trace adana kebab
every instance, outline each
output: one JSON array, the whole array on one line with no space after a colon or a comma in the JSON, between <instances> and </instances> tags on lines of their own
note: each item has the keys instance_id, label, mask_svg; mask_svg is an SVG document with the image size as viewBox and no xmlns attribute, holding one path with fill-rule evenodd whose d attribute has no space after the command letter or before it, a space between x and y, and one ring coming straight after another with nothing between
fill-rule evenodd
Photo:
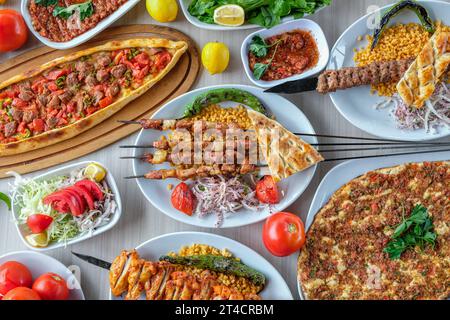
<instances>
[{"instance_id":1,"label":"adana kebab","mask_svg":"<svg viewBox=\"0 0 450 320\"><path fill-rule=\"evenodd\" d=\"M201 268L199 273L184 270L180 264L175 264L165 261L151 262L140 258L137 251L124 251L115 259L111 265L109 277L111 290L114 296L120 296L125 293L125 300L138 300L144 292L147 300L260 300L259 296L255 294L245 294L240 292L236 289L223 285L218 279L217 275L213 274L211 268L207 268L209 265L214 266L214 262L217 257L205 256L201 257L205 268ZM225 266L231 267L226 271L242 274L243 270L245 274L252 282L258 283L263 288L265 281L265 277L257 271L247 267L237 261L235 266L225 261Z\"/></svg>"}]
</instances>

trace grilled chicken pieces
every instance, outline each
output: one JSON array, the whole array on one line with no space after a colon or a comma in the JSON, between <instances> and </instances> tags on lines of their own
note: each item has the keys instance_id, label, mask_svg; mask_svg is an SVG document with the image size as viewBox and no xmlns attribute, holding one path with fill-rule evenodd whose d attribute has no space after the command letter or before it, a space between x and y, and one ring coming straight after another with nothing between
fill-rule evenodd
<instances>
[{"instance_id":1,"label":"grilled chicken pieces","mask_svg":"<svg viewBox=\"0 0 450 320\"><path fill-rule=\"evenodd\" d=\"M111 291L114 296L121 296L125 294L125 300L138 300L144 292L147 300L260 300L259 296L255 294L244 294L233 288L227 287L219 282L216 275L207 270L196 273L185 271L179 266L164 261L154 262L147 261L139 258L138 252L134 251L123 251L112 263L109 276L110 280Z\"/></svg>"}]
</instances>

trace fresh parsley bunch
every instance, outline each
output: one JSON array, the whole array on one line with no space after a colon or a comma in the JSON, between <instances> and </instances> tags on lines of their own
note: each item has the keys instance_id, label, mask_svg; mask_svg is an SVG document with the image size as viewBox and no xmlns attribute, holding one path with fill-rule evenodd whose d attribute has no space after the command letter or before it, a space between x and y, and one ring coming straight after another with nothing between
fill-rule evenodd
<instances>
[{"instance_id":1,"label":"fresh parsley bunch","mask_svg":"<svg viewBox=\"0 0 450 320\"><path fill-rule=\"evenodd\" d=\"M403 252L409 249L417 246L422 249L428 244L434 247L437 235L433 230L433 223L426 208L421 205L417 205L413 210L409 218L403 220L403 222L397 226L392 236L390 241L385 248L384 252L388 253L391 260L395 260L400 258Z\"/></svg>"}]
</instances>

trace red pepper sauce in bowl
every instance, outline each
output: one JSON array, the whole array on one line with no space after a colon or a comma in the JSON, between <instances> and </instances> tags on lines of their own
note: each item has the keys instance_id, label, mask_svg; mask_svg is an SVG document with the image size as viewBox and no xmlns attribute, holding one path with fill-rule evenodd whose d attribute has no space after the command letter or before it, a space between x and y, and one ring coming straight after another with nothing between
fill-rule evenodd
<instances>
[{"instance_id":1,"label":"red pepper sauce in bowl","mask_svg":"<svg viewBox=\"0 0 450 320\"><path fill-rule=\"evenodd\" d=\"M303 73L317 65L319 58L319 52L317 44L313 36L310 31L299 29L273 36L265 39L266 44L271 46L267 55L261 58L257 57L251 52L249 52L249 62L250 68L253 72L257 63L270 64L267 70L261 78L261 80L270 81L284 79L299 74Z\"/></svg>"}]
</instances>

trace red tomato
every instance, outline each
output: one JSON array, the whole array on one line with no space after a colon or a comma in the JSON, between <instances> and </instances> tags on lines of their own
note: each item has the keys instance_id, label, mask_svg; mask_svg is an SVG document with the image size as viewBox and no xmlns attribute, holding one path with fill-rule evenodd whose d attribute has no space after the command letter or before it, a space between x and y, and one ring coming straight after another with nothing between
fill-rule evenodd
<instances>
[{"instance_id":1,"label":"red tomato","mask_svg":"<svg viewBox=\"0 0 450 320\"><path fill-rule=\"evenodd\" d=\"M171 197L171 201L174 208L190 216L192 216L194 209L195 197L194 195L186 183L182 182L173 190Z\"/></svg>"},{"instance_id":2,"label":"red tomato","mask_svg":"<svg viewBox=\"0 0 450 320\"><path fill-rule=\"evenodd\" d=\"M82 186L76 186L76 185L72 187L71 188L79 193L84 199L88 205L88 206L90 210L94 210L95 208L94 198L93 196L86 187Z\"/></svg>"},{"instance_id":3,"label":"red tomato","mask_svg":"<svg viewBox=\"0 0 450 320\"><path fill-rule=\"evenodd\" d=\"M99 105L102 109L108 106L113 103L113 98L109 96L106 97L99 101Z\"/></svg>"},{"instance_id":4,"label":"red tomato","mask_svg":"<svg viewBox=\"0 0 450 320\"><path fill-rule=\"evenodd\" d=\"M142 68L150 64L150 59L147 53L143 52L134 57L133 62L136 62Z\"/></svg>"},{"instance_id":5,"label":"red tomato","mask_svg":"<svg viewBox=\"0 0 450 320\"><path fill-rule=\"evenodd\" d=\"M0 10L0 52L4 52L13 51L18 49L24 45L27 40L28 36L28 31L24 20L22 16L17 11L9 9Z\"/></svg>"},{"instance_id":6,"label":"red tomato","mask_svg":"<svg viewBox=\"0 0 450 320\"><path fill-rule=\"evenodd\" d=\"M33 130L36 132L43 132L45 128L45 123L43 119L37 118L39 119L34 119L32 123L33 125Z\"/></svg>"},{"instance_id":7,"label":"red tomato","mask_svg":"<svg viewBox=\"0 0 450 320\"><path fill-rule=\"evenodd\" d=\"M53 92L57 91L59 89L55 82L52 82L48 83L48 89L52 91Z\"/></svg>"},{"instance_id":8,"label":"red tomato","mask_svg":"<svg viewBox=\"0 0 450 320\"><path fill-rule=\"evenodd\" d=\"M63 191L69 194L73 197L72 201L77 204L79 208L81 213L80 215L84 213L86 210L86 203L82 195L76 189L72 187L69 187L63 190Z\"/></svg>"},{"instance_id":9,"label":"red tomato","mask_svg":"<svg viewBox=\"0 0 450 320\"><path fill-rule=\"evenodd\" d=\"M291 213L280 212L272 215L267 219L263 227L263 241L269 252L276 256L281 257L289 256L302 248L305 242L305 234L304 225L301 219L297 216Z\"/></svg>"},{"instance_id":10,"label":"red tomato","mask_svg":"<svg viewBox=\"0 0 450 320\"><path fill-rule=\"evenodd\" d=\"M275 204L279 203L279 194L277 186L275 182L272 177L273 176L265 176L257 183L256 188L256 196L259 201L263 203L271 204Z\"/></svg>"},{"instance_id":11,"label":"red tomato","mask_svg":"<svg viewBox=\"0 0 450 320\"><path fill-rule=\"evenodd\" d=\"M82 186L86 188L92 195L94 198L94 199L102 201L104 199L104 195L102 190L97 183L87 179L75 183L75 186Z\"/></svg>"},{"instance_id":12,"label":"red tomato","mask_svg":"<svg viewBox=\"0 0 450 320\"><path fill-rule=\"evenodd\" d=\"M45 197L42 202L45 204L50 205L57 211L61 213L68 213L69 210L73 216L78 216L82 215L84 211L82 211L81 204L77 200L77 198L68 192L64 190L58 191Z\"/></svg>"},{"instance_id":13,"label":"red tomato","mask_svg":"<svg viewBox=\"0 0 450 320\"><path fill-rule=\"evenodd\" d=\"M67 69L61 69L57 70L54 70L50 72L49 73L46 77L47 79L55 81L53 80L55 80L62 76L68 75L69 74L69 70Z\"/></svg>"},{"instance_id":14,"label":"red tomato","mask_svg":"<svg viewBox=\"0 0 450 320\"><path fill-rule=\"evenodd\" d=\"M47 229L53 221L53 218L47 215L43 214L32 214L34 215L30 215L27 219L27 224L30 229L32 233L37 234L41 233Z\"/></svg>"},{"instance_id":15,"label":"red tomato","mask_svg":"<svg viewBox=\"0 0 450 320\"><path fill-rule=\"evenodd\" d=\"M3 300L41 300L41 299L38 293L31 289L27 287L18 287L8 292L3 298Z\"/></svg>"},{"instance_id":16,"label":"red tomato","mask_svg":"<svg viewBox=\"0 0 450 320\"><path fill-rule=\"evenodd\" d=\"M169 62L170 62L172 58L169 52L165 51L166 52L159 53L157 57L158 57L156 64L157 69L160 70L166 67Z\"/></svg>"},{"instance_id":17,"label":"red tomato","mask_svg":"<svg viewBox=\"0 0 450 320\"><path fill-rule=\"evenodd\" d=\"M58 275L54 273L48 273L42 275L36 279L33 285L32 289L39 294L40 297L44 300L67 300L69 296L69 290L66 282L63 278Z\"/></svg>"},{"instance_id":18,"label":"red tomato","mask_svg":"<svg viewBox=\"0 0 450 320\"><path fill-rule=\"evenodd\" d=\"M18 98L14 98L12 102L12 105L15 107L22 109L26 108L28 105L28 103Z\"/></svg>"},{"instance_id":19,"label":"red tomato","mask_svg":"<svg viewBox=\"0 0 450 320\"><path fill-rule=\"evenodd\" d=\"M32 277L31 273L28 268L24 265L18 262L14 261L8 261L0 266L0 295L5 295L11 290L17 287L31 287L32 283Z\"/></svg>"}]
</instances>

